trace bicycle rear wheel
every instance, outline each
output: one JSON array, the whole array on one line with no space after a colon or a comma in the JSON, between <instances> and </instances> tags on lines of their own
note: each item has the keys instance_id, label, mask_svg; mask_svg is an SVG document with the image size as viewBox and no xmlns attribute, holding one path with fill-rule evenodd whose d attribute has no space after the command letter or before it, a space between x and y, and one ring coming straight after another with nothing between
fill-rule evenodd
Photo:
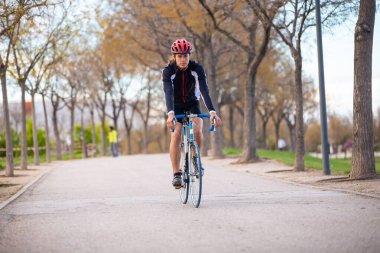
<instances>
[{"instance_id":1,"label":"bicycle rear wheel","mask_svg":"<svg viewBox=\"0 0 380 253\"><path fill-rule=\"evenodd\" d=\"M180 198L182 203L185 204L186 204L188 200L189 190L189 178L188 159L187 155L185 152L185 148L183 143L181 143L180 150L180 156L181 154L180 163L180 171L181 169L183 173L182 175L183 183L181 188L180 189Z\"/></svg>"},{"instance_id":2,"label":"bicycle rear wheel","mask_svg":"<svg viewBox=\"0 0 380 253\"><path fill-rule=\"evenodd\" d=\"M190 185L190 189L192 201L195 208L198 208L200 204L201 200L202 190L202 178L203 174L199 149L197 144L195 141L191 144L190 148L189 161L189 169Z\"/></svg>"}]
</instances>

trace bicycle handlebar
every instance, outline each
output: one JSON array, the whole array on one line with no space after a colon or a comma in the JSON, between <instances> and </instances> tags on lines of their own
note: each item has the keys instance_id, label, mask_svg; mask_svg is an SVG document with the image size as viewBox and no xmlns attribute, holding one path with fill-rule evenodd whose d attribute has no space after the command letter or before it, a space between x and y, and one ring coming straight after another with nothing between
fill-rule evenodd
<instances>
[{"instance_id":1,"label":"bicycle handlebar","mask_svg":"<svg viewBox=\"0 0 380 253\"><path fill-rule=\"evenodd\" d=\"M188 115L184 114L178 114L180 115L176 115L174 120L173 118L173 123L174 127L176 123L176 120L175 119L180 119L187 118L185 117L194 118L198 117L201 118L210 118L210 115L208 114L192 114ZM216 130L215 126L216 122L216 118L214 116L213 121L213 123L210 128L209 130L211 133L211 131L215 132ZM170 131L172 132L176 131L174 129Z\"/></svg>"}]
</instances>

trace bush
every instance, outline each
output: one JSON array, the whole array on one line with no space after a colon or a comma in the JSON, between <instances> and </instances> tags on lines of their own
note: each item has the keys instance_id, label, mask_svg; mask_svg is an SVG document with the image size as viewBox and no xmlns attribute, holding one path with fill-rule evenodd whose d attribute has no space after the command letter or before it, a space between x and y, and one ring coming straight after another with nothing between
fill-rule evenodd
<instances>
[{"instance_id":1,"label":"bush","mask_svg":"<svg viewBox=\"0 0 380 253\"><path fill-rule=\"evenodd\" d=\"M13 146L14 147L19 147L20 139L21 138L12 128L11 130L11 135ZM6 139L5 132L1 132L0 135L0 148L5 149L6 149ZM6 157L6 152L4 151L0 151L0 157ZM14 151L15 155L20 154L20 151Z\"/></svg>"},{"instance_id":2,"label":"bush","mask_svg":"<svg viewBox=\"0 0 380 253\"><path fill-rule=\"evenodd\" d=\"M27 140L27 147L32 147L34 146L33 141L33 125L31 120L27 120L26 132ZM38 146L41 147L45 146L46 138L45 131L40 129L37 129ZM28 152L28 156L34 155L33 154L33 150L29 150ZM39 153L40 155L45 154L45 150L39 150Z\"/></svg>"}]
</instances>

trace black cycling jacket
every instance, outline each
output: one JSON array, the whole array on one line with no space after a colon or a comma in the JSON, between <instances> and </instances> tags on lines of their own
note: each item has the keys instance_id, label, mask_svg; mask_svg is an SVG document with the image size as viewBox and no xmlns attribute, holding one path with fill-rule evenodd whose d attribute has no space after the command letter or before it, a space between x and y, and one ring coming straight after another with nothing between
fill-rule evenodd
<instances>
[{"instance_id":1,"label":"black cycling jacket","mask_svg":"<svg viewBox=\"0 0 380 253\"><path fill-rule=\"evenodd\" d=\"M163 70L162 75L163 86L165 94L166 104L168 112L173 111L174 109L174 104L184 106L188 105L197 100L202 96L204 102L206 106L209 111L215 111L211 98L210 98L208 86L205 72L202 66L194 61L190 60L188 66L186 70L182 71L178 68L175 62L166 66Z\"/></svg>"}]
</instances>

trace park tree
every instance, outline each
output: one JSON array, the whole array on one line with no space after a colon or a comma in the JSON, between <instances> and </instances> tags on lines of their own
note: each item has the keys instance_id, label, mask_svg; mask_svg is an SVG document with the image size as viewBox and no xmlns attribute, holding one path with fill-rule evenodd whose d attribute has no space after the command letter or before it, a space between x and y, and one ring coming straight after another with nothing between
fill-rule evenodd
<instances>
[{"instance_id":1,"label":"park tree","mask_svg":"<svg viewBox=\"0 0 380 253\"><path fill-rule=\"evenodd\" d=\"M157 101L156 97L158 93L157 87L159 87L157 84L158 77L155 74L155 72L147 70L145 77L144 75L141 82L146 84L141 88L141 96L143 96L136 108L136 111L139 115L143 125L143 153L148 153L148 145L151 140L149 131L149 122L151 118L153 107L154 102Z\"/></svg>"},{"instance_id":2,"label":"park tree","mask_svg":"<svg viewBox=\"0 0 380 253\"><path fill-rule=\"evenodd\" d=\"M109 94L114 84L114 77L112 74L112 69L106 64L105 60L105 56L104 52L100 49L93 51L92 56L90 60L93 63L94 69L92 73L96 76L96 81L90 86L91 97L93 97L96 107L95 107L99 117L101 124L101 145L100 152L101 150L101 155L106 156L106 119L107 113L106 111L109 98Z\"/></svg>"},{"instance_id":3,"label":"park tree","mask_svg":"<svg viewBox=\"0 0 380 253\"><path fill-rule=\"evenodd\" d=\"M12 63L13 67L11 72L13 77L16 79L21 91L22 132L21 155L21 169L27 169L27 158L26 127L25 94L28 88L26 83L32 70L45 54L48 49L52 46L52 40L59 31L59 27L61 27L62 22L65 18L65 5L60 6L63 8L56 8L60 2L52 2L51 0L45 8L40 8L30 13L27 18L22 18L15 28L12 40L13 61ZM34 161L38 164L38 159Z\"/></svg>"},{"instance_id":4,"label":"park tree","mask_svg":"<svg viewBox=\"0 0 380 253\"><path fill-rule=\"evenodd\" d=\"M56 159L58 160L62 160L62 146L61 135L59 127L58 116L58 111L59 111L64 108L64 105L62 99L59 95L59 87L58 89L59 83L55 79L50 86L48 87L50 87L49 91L50 95L49 99L50 99L52 107L52 118L53 130L55 139L56 149L55 147L56 153Z\"/></svg>"},{"instance_id":5,"label":"park tree","mask_svg":"<svg viewBox=\"0 0 380 253\"><path fill-rule=\"evenodd\" d=\"M139 100L137 99L134 100L129 102L128 103L126 99L123 99L123 105L122 109L123 117L123 121L126 133L128 154L132 154L132 139L131 132L132 134L133 121L137 107L139 103ZM130 113L127 112L129 111Z\"/></svg>"},{"instance_id":6,"label":"park tree","mask_svg":"<svg viewBox=\"0 0 380 253\"><path fill-rule=\"evenodd\" d=\"M267 9L260 0L255 0L257 11L263 15L259 15L260 19L270 22L276 32L283 42L288 48L294 61L295 103L295 116L294 114L296 129L296 148L295 165L294 169L297 171L304 171L304 157L305 153L304 140L304 98L302 74L302 40L307 29L311 27L315 26L315 19L313 15L315 11L315 0L293 0L281 1L279 11L275 19L267 14ZM323 19L326 22L332 20L336 23L340 23L349 10L348 6L352 6L352 1L326 1L322 6L323 10L326 10Z\"/></svg>"},{"instance_id":7,"label":"park tree","mask_svg":"<svg viewBox=\"0 0 380 253\"><path fill-rule=\"evenodd\" d=\"M360 3L358 18L355 29L354 73L353 126L352 170L349 178L358 179L371 178L376 175L375 165L374 150L373 122L372 107L372 59L373 41L376 5L376 0L362 0Z\"/></svg>"},{"instance_id":8,"label":"park tree","mask_svg":"<svg viewBox=\"0 0 380 253\"><path fill-rule=\"evenodd\" d=\"M79 97L79 93L83 88L82 76L84 73L78 70L75 66L83 66L80 59L73 59L67 61L62 64L62 70L60 74L65 80L65 84L61 88L61 93L60 95L65 105L70 111L70 131L69 129L70 140L69 151L70 159L74 159L74 135L75 115L75 111Z\"/></svg>"},{"instance_id":9,"label":"park tree","mask_svg":"<svg viewBox=\"0 0 380 253\"><path fill-rule=\"evenodd\" d=\"M267 125L272 116L275 111L276 107L274 97L274 95L277 89L276 88L277 82L275 81L276 77L276 73L273 72L270 65L264 60L260 67L258 74L257 80L256 97L256 107L257 115L260 117L262 126L261 127L262 132L261 137L261 142L264 148L266 146L267 130Z\"/></svg>"},{"instance_id":10,"label":"park tree","mask_svg":"<svg viewBox=\"0 0 380 253\"><path fill-rule=\"evenodd\" d=\"M47 6L48 1L35 1L31 0L19 1L14 1L0 0L0 45L5 48L5 55L0 51L0 77L2 89L3 105L5 131L6 133L6 151L7 149L5 176L13 176L13 151L12 136L10 124L7 90L7 73L9 65L9 60L12 50L11 46L16 39L15 34L21 24L21 20L25 17L31 16L35 9L44 8Z\"/></svg>"},{"instance_id":11,"label":"park tree","mask_svg":"<svg viewBox=\"0 0 380 253\"><path fill-rule=\"evenodd\" d=\"M9 30L8 27L6 32L5 30L3 34L8 33L8 37L7 49L5 55L5 59L2 51L0 54L0 76L2 89L3 111L4 118L2 122L4 122L5 133L6 137L6 161L5 176L14 176L13 146L11 129L10 122L9 107L8 103L7 86L7 71L9 62L9 58L11 51L11 39L13 35L14 30ZM7 37L0 35L0 39L2 40ZM4 20L1 21L4 22Z\"/></svg>"},{"instance_id":12,"label":"park tree","mask_svg":"<svg viewBox=\"0 0 380 253\"><path fill-rule=\"evenodd\" d=\"M53 79L55 78L55 74L58 72L57 69L59 65L67 55L65 54L70 38L69 34L61 30L60 38L54 42L53 46L46 56L44 56L48 58L48 63L46 64L42 60L38 71L33 72L38 74L36 76L36 81L37 93L39 93L42 99L43 110L45 126L46 140L45 146L46 154L46 160L49 164L51 161L51 156L50 133L48 113L47 114L46 98L50 99L49 98L51 93L54 88L52 88Z\"/></svg>"},{"instance_id":13,"label":"park tree","mask_svg":"<svg viewBox=\"0 0 380 253\"><path fill-rule=\"evenodd\" d=\"M244 120L243 124L244 138L243 154L239 161L242 162L248 162L257 160L256 147L256 104L255 97L256 79L257 71L267 51L271 33L271 24L272 20L276 14L279 5L278 1L267 3L265 7L267 16L269 21L259 18L260 14L254 1L237 1L228 5L223 2L219 2L212 4L202 0L198 0L208 15L211 19L215 29L222 34L228 39L232 41L245 54L244 59L246 63L247 75L247 81L244 87Z\"/></svg>"},{"instance_id":14,"label":"park tree","mask_svg":"<svg viewBox=\"0 0 380 253\"><path fill-rule=\"evenodd\" d=\"M319 148L321 144L321 128L319 122L315 120L314 120L312 121L311 121L309 126L305 132L305 143L306 151L309 152L320 152Z\"/></svg>"},{"instance_id":15,"label":"park tree","mask_svg":"<svg viewBox=\"0 0 380 253\"><path fill-rule=\"evenodd\" d=\"M338 150L338 146L344 144L344 142L351 138L352 134L352 124L351 120L347 117L340 115L336 114L333 114L329 115L329 121L328 125L329 139L330 143L333 147L334 151L337 152Z\"/></svg>"}]
</instances>

